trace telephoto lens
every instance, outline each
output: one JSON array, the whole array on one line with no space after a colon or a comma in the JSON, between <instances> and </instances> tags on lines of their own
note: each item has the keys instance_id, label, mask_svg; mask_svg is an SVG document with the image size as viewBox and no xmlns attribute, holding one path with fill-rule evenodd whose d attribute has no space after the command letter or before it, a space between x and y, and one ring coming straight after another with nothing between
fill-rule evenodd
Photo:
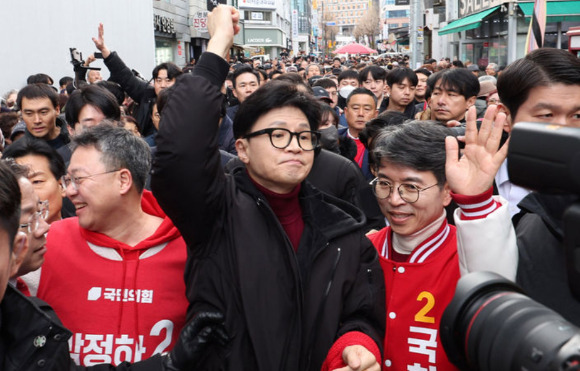
<instances>
[{"instance_id":1,"label":"telephoto lens","mask_svg":"<svg viewBox=\"0 0 580 371\"><path fill-rule=\"evenodd\" d=\"M443 313L440 329L441 340L449 359L462 370L498 371L521 370L580 370L580 330L553 311L527 297L517 285L499 275L489 272L475 272L462 277L458 282L454 298Z\"/></svg>"}]
</instances>

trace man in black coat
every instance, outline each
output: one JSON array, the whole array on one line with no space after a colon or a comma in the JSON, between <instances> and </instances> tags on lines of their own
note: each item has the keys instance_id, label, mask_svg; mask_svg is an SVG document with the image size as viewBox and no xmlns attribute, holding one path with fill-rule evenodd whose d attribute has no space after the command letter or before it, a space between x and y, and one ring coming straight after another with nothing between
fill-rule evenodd
<instances>
[{"instance_id":1,"label":"man in black coat","mask_svg":"<svg viewBox=\"0 0 580 371\"><path fill-rule=\"evenodd\" d=\"M96 48L102 53L105 64L111 73L110 80L119 84L133 100L139 104L137 111L134 116L138 123L139 131L143 137L154 135L156 131L151 118L152 108L156 98L159 94L161 90L165 89L173 85L177 76L181 75L182 71L173 63L169 62L160 64L154 68L152 73L153 79L153 87L148 82L138 78L133 73L125 64L116 52L111 52L105 44L104 37L104 27L100 23L98 31L98 38L93 38Z\"/></svg>"},{"instance_id":2,"label":"man in black coat","mask_svg":"<svg viewBox=\"0 0 580 371\"><path fill-rule=\"evenodd\" d=\"M348 203L320 192L304 181L311 169L319 137L320 107L312 96L298 91L295 85L281 81L271 81L256 91L241 105L234 121L237 154L244 165L234 169L231 175L225 175L220 165L217 141L219 116L223 96L220 91L229 69L226 59L238 27L239 13L234 8L220 5L208 17L208 28L212 37L195 70L179 78L164 111L157 142L158 149L153 169L152 188L162 207L180 230L188 246L189 257L185 275L190 306L188 317L202 311L224 311L226 331L233 335L227 355L218 355L210 348L203 369L268 370L329 370L343 367L347 370L379 370L380 349L385 325L384 282L376 251L361 231L365 219L361 211Z\"/></svg>"}]
</instances>

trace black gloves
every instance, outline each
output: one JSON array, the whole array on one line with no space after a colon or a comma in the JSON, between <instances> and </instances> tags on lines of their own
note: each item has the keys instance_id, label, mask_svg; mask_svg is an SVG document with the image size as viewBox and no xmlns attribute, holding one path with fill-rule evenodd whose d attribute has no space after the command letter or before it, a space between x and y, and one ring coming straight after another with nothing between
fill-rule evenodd
<instances>
[{"instance_id":1,"label":"black gloves","mask_svg":"<svg viewBox=\"0 0 580 371\"><path fill-rule=\"evenodd\" d=\"M174 348L163 360L163 369L166 371L176 371L196 369L203 359L206 354L208 349L212 347L224 348L227 344L229 340L224 327L224 317L222 313L216 312L200 312L183 328Z\"/></svg>"}]
</instances>

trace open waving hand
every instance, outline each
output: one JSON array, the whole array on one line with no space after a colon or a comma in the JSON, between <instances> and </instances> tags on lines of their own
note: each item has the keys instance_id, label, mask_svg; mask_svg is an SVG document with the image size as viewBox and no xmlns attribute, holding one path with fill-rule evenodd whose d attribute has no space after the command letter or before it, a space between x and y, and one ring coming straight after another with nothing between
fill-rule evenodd
<instances>
[{"instance_id":1,"label":"open waving hand","mask_svg":"<svg viewBox=\"0 0 580 371\"><path fill-rule=\"evenodd\" d=\"M462 156L458 159L458 141L453 137L446 137L446 175L449 186L454 193L465 195L477 195L486 191L492 186L496 173L507 155L508 141L500 149L499 146L506 117L503 112L499 112L496 105L490 105L486 111L483 121L479 130L477 128L475 107L470 107L466 116L467 122L465 136L465 148Z\"/></svg>"}]
</instances>

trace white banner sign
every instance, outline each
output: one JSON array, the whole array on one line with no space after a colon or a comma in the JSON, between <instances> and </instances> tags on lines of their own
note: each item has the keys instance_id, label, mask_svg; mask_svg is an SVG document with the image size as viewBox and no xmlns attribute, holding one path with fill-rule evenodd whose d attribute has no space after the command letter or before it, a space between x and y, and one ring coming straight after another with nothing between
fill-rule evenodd
<instances>
[{"instance_id":1,"label":"white banner sign","mask_svg":"<svg viewBox=\"0 0 580 371\"><path fill-rule=\"evenodd\" d=\"M203 33L207 33L208 32L207 27L207 21L208 11L200 11L196 12L192 20L192 24L194 28L198 31Z\"/></svg>"}]
</instances>

